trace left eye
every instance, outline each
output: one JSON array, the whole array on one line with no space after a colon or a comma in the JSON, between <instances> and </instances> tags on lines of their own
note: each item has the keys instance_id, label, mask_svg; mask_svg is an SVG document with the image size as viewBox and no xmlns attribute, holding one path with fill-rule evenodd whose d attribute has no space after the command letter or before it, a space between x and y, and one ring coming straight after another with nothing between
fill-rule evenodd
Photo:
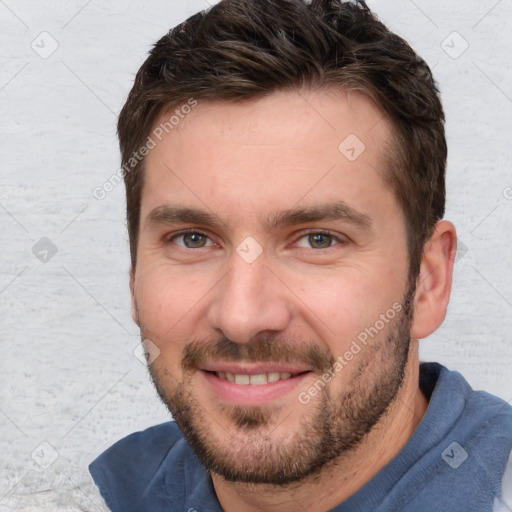
<instances>
[{"instance_id":1,"label":"left eye","mask_svg":"<svg viewBox=\"0 0 512 512\"><path fill-rule=\"evenodd\" d=\"M341 241L336 237L328 233L311 233L300 238L297 244L298 246L316 249L325 249L337 244Z\"/></svg>"},{"instance_id":2,"label":"left eye","mask_svg":"<svg viewBox=\"0 0 512 512\"><path fill-rule=\"evenodd\" d=\"M192 249L197 248L201 248L213 245L212 241L208 237L202 233L198 232L189 232L176 235L170 240L176 244L176 245Z\"/></svg>"}]
</instances>

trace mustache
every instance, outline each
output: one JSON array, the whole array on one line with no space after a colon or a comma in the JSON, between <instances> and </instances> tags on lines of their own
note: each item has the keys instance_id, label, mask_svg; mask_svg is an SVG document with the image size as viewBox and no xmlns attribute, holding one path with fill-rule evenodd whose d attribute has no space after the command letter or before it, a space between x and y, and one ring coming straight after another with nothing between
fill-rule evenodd
<instances>
[{"instance_id":1,"label":"mustache","mask_svg":"<svg viewBox=\"0 0 512 512\"><path fill-rule=\"evenodd\" d=\"M182 370L190 372L196 370L208 361L216 360L229 361L291 363L305 364L318 373L323 373L333 366L336 360L333 354L328 350L313 343L306 344L288 340L271 334L258 337L245 343L236 343L223 336L213 341L197 340L192 340L185 345L181 364Z\"/></svg>"}]
</instances>

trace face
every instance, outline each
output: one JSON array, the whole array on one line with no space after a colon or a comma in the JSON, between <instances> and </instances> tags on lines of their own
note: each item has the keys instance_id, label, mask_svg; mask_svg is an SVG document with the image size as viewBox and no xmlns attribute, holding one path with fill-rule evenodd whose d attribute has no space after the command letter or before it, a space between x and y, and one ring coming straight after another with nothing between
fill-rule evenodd
<instances>
[{"instance_id":1,"label":"face","mask_svg":"<svg viewBox=\"0 0 512 512\"><path fill-rule=\"evenodd\" d=\"M158 348L159 354L149 367L158 392L206 468L232 481L283 484L304 478L361 443L397 395L407 358L411 311L405 224L399 205L383 177L391 127L377 107L362 94L328 90L303 93L281 92L244 103L201 102L146 156L137 265L132 280L134 315L143 336Z\"/></svg>"}]
</instances>

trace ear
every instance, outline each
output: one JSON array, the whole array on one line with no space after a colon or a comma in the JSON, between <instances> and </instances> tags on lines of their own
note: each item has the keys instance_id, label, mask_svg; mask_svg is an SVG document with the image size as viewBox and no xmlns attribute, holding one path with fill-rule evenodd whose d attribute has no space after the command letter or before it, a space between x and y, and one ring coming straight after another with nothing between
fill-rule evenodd
<instances>
[{"instance_id":1,"label":"ear","mask_svg":"<svg viewBox=\"0 0 512 512\"><path fill-rule=\"evenodd\" d=\"M430 239L426 242L415 293L413 322L411 328L411 337L417 339L424 338L433 333L442 323L445 317L450 296L454 261L456 253L456 231L454 226L451 222L442 220L435 225L434 232Z\"/></svg>"},{"instance_id":2,"label":"ear","mask_svg":"<svg viewBox=\"0 0 512 512\"><path fill-rule=\"evenodd\" d=\"M131 305L131 312L132 318L137 325L139 324L138 318L138 314L136 305L135 296L135 269L132 267L130 270L130 283Z\"/></svg>"}]
</instances>

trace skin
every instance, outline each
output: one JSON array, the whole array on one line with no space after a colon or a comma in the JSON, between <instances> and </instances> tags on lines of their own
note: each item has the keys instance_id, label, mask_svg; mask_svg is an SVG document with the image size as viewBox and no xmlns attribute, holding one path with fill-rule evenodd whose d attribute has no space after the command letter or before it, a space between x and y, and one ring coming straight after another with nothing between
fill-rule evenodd
<instances>
[{"instance_id":1,"label":"skin","mask_svg":"<svg viewBox=\"0 0 512 512\"><path fill-rule=\"evenodd\" d=\"M266 419L254 428L244 428L235 422L231 402L215 393L200 371L184 369L181 363L187 342L194 341L210 346L223 337L245 348L266 335L300 349L313 346L336 358L350 349L351 342L394 304L401 302L409 287L405 223L400 206L382 176L392 128L375 104L362 94L330 90L301 92L283 91L246 103L202 102L146 156L146 176L141 205L141 226L136 267L131 274L133 315L143 334L161 351L150 367L161 396L169 403L180 384L213 445L235 464L250 468L263 463L258 457L277 446L287 447L317 413L324 391L303 405L296 396L317 381L321 372L308 372L293 390L259 405ZM401 450L421 420L428 405L418 386L418 339L428 336L443 322L449 298L456 241L454 225L441 220L427 244L416 288L405 374L397 395L372 429L353 447L308 477L286 485L259 484L230 481L212 471L213 485L225 511L325 511L342 502L368 481ZM397 326L397 318L387 324L327 385L331 397L344 397L348 390L358 391L382 379L394 356L386 352L387 340ZM269 227L267 220L275 217L276 212L342 202L365 217L371 228L346 219L317 220ZM199 222L150 222L151 212L165 205L197 209L216 216L222 223L213 227ZM349 134L356 134L366 148L355 161L349 161L337 148ZM250 264L237 253L237 248L250 235L264 251ZM179 231L192 228L208 236L205 247L187 248ZM335 237L329 248L310 247L309 232L329 232ZM359 406L369 408L369 399L361 395Z\"/></svg>"}]
</instances>

